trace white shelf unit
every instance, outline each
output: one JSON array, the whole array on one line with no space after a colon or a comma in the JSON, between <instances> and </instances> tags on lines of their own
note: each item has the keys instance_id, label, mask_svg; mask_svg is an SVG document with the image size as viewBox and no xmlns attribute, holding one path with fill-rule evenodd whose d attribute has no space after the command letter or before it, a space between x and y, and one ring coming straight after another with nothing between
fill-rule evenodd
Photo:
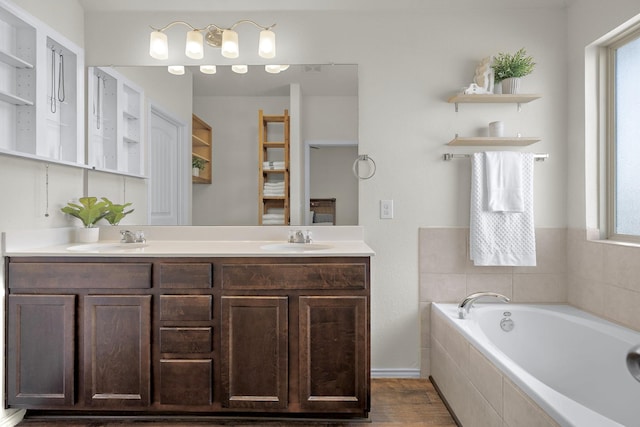
<instances>
[{"instance_id":1,"label":"white shelf unit","mask_svg":"<svg viewBox=\"0 0 640 427\"><path fill-rule=\"evenodd\" d=\"M143 116L144 94L142 89L121 74L111 68L105 67L88 67L88 144L88 165L95 169L109 172L144 177L144 149Z\"/></svg>"},{"instance_id":2,"label":"white shelf unit","mask_svg":"<svg viewBox=\"0 0 640 427\"><path fill-rule=\"evenodd\" d=\"M37 19L10 3L0 0L0 153L50 162L84 167L84 54L82 49Z\"/></svg>"}]
</instances>

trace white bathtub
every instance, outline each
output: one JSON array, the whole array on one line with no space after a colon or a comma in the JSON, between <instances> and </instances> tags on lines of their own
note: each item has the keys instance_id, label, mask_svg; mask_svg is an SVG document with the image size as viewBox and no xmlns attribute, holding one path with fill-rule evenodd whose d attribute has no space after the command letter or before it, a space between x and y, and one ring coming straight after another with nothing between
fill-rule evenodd
<instances>
[{"instance_id":1,"label":"white bathtub","mask_svg":"<svg viewBox=\"0 0 640 427\"><path fill-rule=\"evenodd\" d=\"M551 417L561 426L594 427L623 426L627 427L640 426L640 384L629 373L626 366L626 356L629 349L640 343L640 333L616 325L569 306L561 305L479 304L473 306L468 317L464 320L458 319L457 305L434 303L431 310L449 320L462 335L507 377L520 388ZM508 333L501 329L500 322L505 316L508 311L515 327Z\"/></svg>"}]
</instances>

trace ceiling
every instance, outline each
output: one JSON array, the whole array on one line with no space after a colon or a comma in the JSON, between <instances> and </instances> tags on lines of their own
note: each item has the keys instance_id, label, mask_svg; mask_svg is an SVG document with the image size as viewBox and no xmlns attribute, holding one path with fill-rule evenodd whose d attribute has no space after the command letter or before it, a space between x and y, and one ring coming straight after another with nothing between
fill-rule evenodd
<instances>
[{"instance_id":1,"label":"ceiling","mask_svg":"<svg viewBox=\"0 0 640 427\"><path fill-rule=\"evenodd\" d=\"M78 0L86 11L205 11L209 10L222 11L287 11L376 10L415 10L446 7L482 8L489 7L523 8L540 7L555 7L562 8L576 0L267 0L149 0Z\"/></svg>"}]
</instances>

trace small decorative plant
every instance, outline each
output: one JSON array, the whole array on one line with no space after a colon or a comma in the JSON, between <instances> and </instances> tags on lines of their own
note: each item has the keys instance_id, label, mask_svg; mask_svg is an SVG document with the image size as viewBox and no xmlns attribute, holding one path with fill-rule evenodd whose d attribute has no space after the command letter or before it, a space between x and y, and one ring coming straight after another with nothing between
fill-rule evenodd
<instances>
[{"instance_id":1,"label":"small decorative plant","mask_svg":"<svg viewBox=\"0 0 640 427\"><path fill-rule=\"evenodd\" d=\"M110 225L118 225L121 220L126 216L134 211L134 209L132 209L125 211L126 208L132 205L132 203L119 204L115 204L111 202L108 198L102 196L101 200L107 204L107 213L104 217Z\"/></svg>"},{"instance_id":2,"label":"small decorative plant","mask_svg":"<svg viewBox=\"0 0 640 427\"><path fill-rule=\"evenodd\" d=\"M61 208L61 212L68 214L81 220L85 228L93 228L98 221L104 218L108 215L108 204L104 201L100 201L95 197L81 197L79 200L79 204L69 202L65 207Z\"/></svg>"},{"instance_id":3,"label":"small decorative plant","mask_svg":"<svg viewBox=\"0 0 640 427\"><path fill-rule=\"evenodd\" d=\"M520 48L515 54L499 53L494 59L492 66L494 73L496 83L508 78L523 77L529 74L531 74L536 64L531 56L527 55L525 48Z\"/></svg>"},{"instance_id":4,"label":"small decorative plant","mask_svg":"<svg viewBox=\"0 0 640 427\"><path fill-rule=\"evenodd\" d=\"M206 163L207 162L203 159L198 157L192 157L192 168L194 169L196 168L200 170L204 170Z\"/></svg>"}]
</instances>

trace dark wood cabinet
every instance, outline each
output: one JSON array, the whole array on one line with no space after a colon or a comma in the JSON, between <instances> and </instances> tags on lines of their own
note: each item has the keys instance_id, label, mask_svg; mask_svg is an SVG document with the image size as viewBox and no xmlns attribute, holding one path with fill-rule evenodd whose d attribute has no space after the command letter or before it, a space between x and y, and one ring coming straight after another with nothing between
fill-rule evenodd
<instances>
[{"instance_id":1,"label":"dark wood cabinet","mask_svg":"<svg viewBox=\"0 0 640 427\"><path fill-rule=\"evenodd\" d=\"M151 296L147 295L137 296L92 295L84 297L83 330L83 345L84 363L82 372L84 377L85 404L94 407L145 407L150 405L151 370L150 357L151 333Z\"/></svg>"},{"instance_id":2,"label":"dark wood cabinet","mask_svg":"<svg viewBox=\"0 0 640 427\"><path fill-rule=\"evenodd\" d=\"M262 409L287 408L288 380L288 312L287 297L273 297L253 296L241 297L227 296L222 298L222 322L221 326L222 350L221 364L222 372L223 406L229 408Z\"/></svg>"},{"instance_id":3,"label":"dark wood cabinet","mask_svg":"<svg viewBox=\"0 0 640 427\"><path fill-rule=\"evenodd\" d=\"M75 373L74 368L75 352L75 295L8 295L7 356L7 405L18 407L51 407L70 406L74 404L74 395Z\"/></svg>"},{"instance_id":4,"label":"dark wood cabinet","mask_svg":"<svg viewBox=\"0 0 640 427\"><path fill-rule=\"evenodd\" d=\"M369 310L370 272L369 257L266 257L248 258L204 257L166 258L122 257L7 257L7 406L31 409L75 411L80 414L127 413L131 415L189 414L232 415L238 414L269 415L306 414L365 418L370 408Z\"/></svg>"}]
</instances>

